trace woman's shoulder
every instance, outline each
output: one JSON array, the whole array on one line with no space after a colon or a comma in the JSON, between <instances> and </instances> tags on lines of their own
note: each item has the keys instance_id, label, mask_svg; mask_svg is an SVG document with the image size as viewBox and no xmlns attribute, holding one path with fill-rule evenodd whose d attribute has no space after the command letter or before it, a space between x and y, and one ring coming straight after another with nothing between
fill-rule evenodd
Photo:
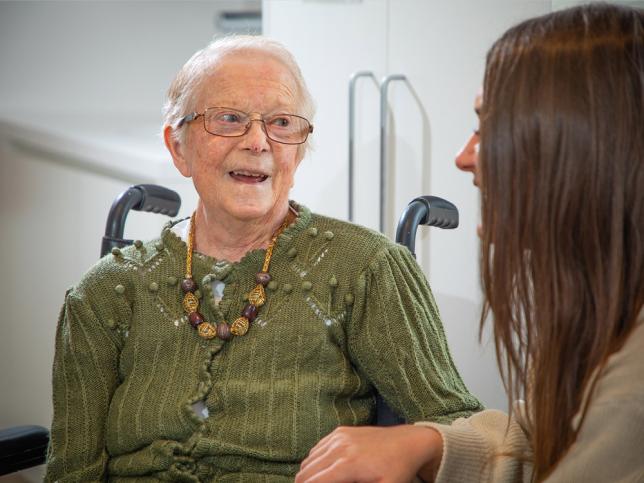
<instances>
[{"instance_id":1,"label":"woman's shoulder","mask_svg":"<svg viewBox=\"0 0 644 483\"><path fill-rule=\"evenodd\" d=\"M74 296L110 298L111 293L115 296L121 296L127 292L132 293L134 288L144 282L146 278L146 273L151 272L170 259L173 249L164 236L162 236L145 242L137 240L131 245L119 248L114 248L107 254L101 258L92 266L88 270L70 292Z\"/></svg>"},{"instance_id":2,"label":"woman's shoulder","mask_svg":"<svg viewBox=\"0 0 644 483\"><path fill-rule=\"evenodd\" d=\"M364 226L320 214L312 213L309 231L317 234L329 239L333 239L336 243L350 247L368 254L373 254L376 252L385 250L396 249L400 246L395 243L381 233Z\"/></svg>"},{"instance_id":3,"label":"woman's shoulder","mask_svg":"<svg viewBox=\"0 0 644 483\"><path fill-rule=\"evenodd\" d=\"M641 408L644 403L644 379L642 375L644 371L644 332L644 309L638 317L638 321L621 348L610 356L604 366L595 375L584 391L584 402L590 397L589 409L610 408L614 411L620 411L625 408L630 407ZM577 414L573 422L574 427L581 423L581 415Z\"/></svg>"},{"instance_id":4,"label":"woman's shoulder","mask_svg":"<svg viewBox=\"0 0 644 483\"><path fill-rule=\"evenodd\" d=\"M601 400L608 404L613 404L623 400L637 400L644 405L644 379L642 375L644 371L644 352L642 348L644 344L644 308L639 313L638 321L626 340L620 350L611 355L602 371L598 382L597 395Z\"/></svg>"}]
</instances>

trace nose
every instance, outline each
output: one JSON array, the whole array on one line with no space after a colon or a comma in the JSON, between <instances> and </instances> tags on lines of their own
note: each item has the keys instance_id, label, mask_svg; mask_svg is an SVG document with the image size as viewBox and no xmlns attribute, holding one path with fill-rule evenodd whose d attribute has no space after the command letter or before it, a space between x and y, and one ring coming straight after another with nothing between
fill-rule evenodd
<instances>
[{"instance_id":1,"label":"nose","mask_svg":"<svg viewBox=\"0 0 644 483\"><path fill-rule=\"evenodd\" d=\"M455 163L458 168L464 171L475 172L478 160L479 137L478 132L474 132L470 137L466 143L457 154L455 158Z\"/></svg>"},{"instance_id":2,"label":"nose","mask_svg":"<svg viewBox=\"0 0 644 483\"><path fill-rule=\"evenodd\" d=\"M242 148L256 154L257 154L270 150L270 145L265 130L264 122L260 119L251 119L249 122L249 126L247 131L242 138Z\"/></svg>"}]
</instances>

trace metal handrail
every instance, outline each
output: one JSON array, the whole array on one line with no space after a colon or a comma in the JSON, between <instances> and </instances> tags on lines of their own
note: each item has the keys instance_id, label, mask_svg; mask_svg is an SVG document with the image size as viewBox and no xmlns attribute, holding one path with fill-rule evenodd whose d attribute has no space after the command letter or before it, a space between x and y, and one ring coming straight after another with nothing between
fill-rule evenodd
<instances>
[{"instance_id":1,"label":"metal handrail","mask_svg":"<svg viewBox=\"0 0 644 483\"><path fill-rule=\"evenodd\" d=\"M391 74L383 78L380 84L380 189L380 203L379 226L380 231L384 233L385 227L385 209L387 205L387 194L386 190L387 186L386 180L387 176L387 158L386 154L387 142L387 129L388 125L387 120L388 104L387 106L388 96L388 88L390 83L394 81L407 81L406 76L401 74Z\"/></svg>"},{"instance_id":2,"label":"metal handrail","mask_svg":"<svg viewBox=\"0 0 644 483\"><path fill-rule=\"evenodd\" d=\"M353 222L354 212L354 199L353 195L354 173L354 159L355 137L355 91L357 80L363 77L371 77L378 86L377 79L372 71L357 71L350 76L349 85L349 117L348 166L348 220Z\"/></svg>"}]
</instances>

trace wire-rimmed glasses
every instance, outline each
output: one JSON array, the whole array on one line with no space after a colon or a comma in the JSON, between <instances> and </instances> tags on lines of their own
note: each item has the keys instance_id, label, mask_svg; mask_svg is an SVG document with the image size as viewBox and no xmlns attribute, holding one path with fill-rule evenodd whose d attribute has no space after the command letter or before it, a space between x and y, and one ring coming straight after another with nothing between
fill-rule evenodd
<instances>
[{"instance_id":1,"label":"wire-rimmed glasses","mask_svg":"<svg viewBox=\"0 0 644 483\"><path fill-rule=\"evenodd\" d=\"M250 128L253 121L262 122L267 137L277 143L295 145L305 143L309 134L313 132L313 127L306 118L292 114L281 113L264 116L259 115L253 116L249 113L226 107L210 107L205 109L203 113L194 112L185 116L178 121L177 129L202 116L204 128L207 132L213 135L227 137L240 137L246 134Z\"/></svg>"}]
</instances>

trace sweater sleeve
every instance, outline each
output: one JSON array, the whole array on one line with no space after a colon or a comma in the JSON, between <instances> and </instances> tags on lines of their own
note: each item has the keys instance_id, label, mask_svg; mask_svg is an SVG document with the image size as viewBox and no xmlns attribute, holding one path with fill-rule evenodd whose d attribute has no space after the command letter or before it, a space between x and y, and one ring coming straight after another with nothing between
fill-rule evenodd
<instances>
[{"instance_id":1,"label":"sweater sleeve","mask_svg":"<svg viewBox=\"0 0 644 483\"><path fill-rule=\"evenodd\" d=\"M118 338L115 330L109 327L115 324L113 320L105 321L89 303L74 290L67 294L58 322L53 370L53 403L54 411L47 462L45 481L74 482L104 481L108 456L104 443L105 427L110 400L118 382Z\"/></svg>"},{"instance_id":2,"label":"sweater sleeve","mask_svg":"<svg viewBox=\"0 0 644 483\"><path fill-rule=\"evenodd\" d=\"M408 422L423 420L447 422L482 409L480 402L468 392L451 358L437 307L429 286L419 266L406 248L399 245L390 245L375 256L358 278L353 309L347 330L350 354L354 363L366 376L391 407Z\"/></svg>"},{"instance_id":3,"label":"sweater sleeve","mask_svg":"<svg viewBox=\"0 0 644 483\"><path fill-rule=\"evenodd\" d=\"M644 387L641 376L644 365L641 348L644 335L644 325L637 335L629 340L628 347L612 356L602 374L582 422L577 414L571 422L575 426L581 423L577 438L546 480L547 483L561 483L573 481L596 482L634 482L644 481L644 461L641 454L644 443ZM531 452L526 421L522 405L517 405L511 418L499 411L491 410L484 411L467 418L457 419L451 426L429 423L417 423L437 429L443 437L443 457L436 481L440 483L468 481L490 481L502 483L532 482Z\"/></svg>"},{"instance_id":4,"label":"sweater sleeve","mask_svg":"<svg viewBox=\"0 0 644 483\"><path fill-rule=\"evenodd\" d=\"M511 483L530 482L532 473L531 454L527 433L519 417L508 418L506 413L496 410L485 410L467 418L459 418L450 425L427 423L416 423L434 428L441 434L443 441L443 456L435 483L441 483L469 481Z\"/></svg>"}]
</instances>

